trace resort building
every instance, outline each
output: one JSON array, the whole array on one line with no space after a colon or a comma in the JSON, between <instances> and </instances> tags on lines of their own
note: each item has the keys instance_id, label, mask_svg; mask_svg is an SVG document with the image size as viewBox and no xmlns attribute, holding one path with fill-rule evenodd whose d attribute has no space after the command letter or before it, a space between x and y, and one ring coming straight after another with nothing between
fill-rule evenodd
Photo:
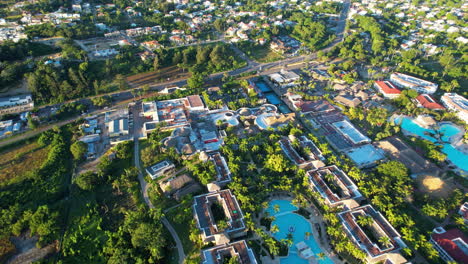
<instances>
[{"instance_id":1,"label":"resort building","mask_svg":"<svg viewBox=\"0 0 468 264\"><path fill-rule=\"evenodd\" d=\"M264 130L270 128L276 130L281 127L285 126L292 122L295 122L295 113L283 114L279 114L275 112L269 112L261 114L255 119L255 123L260 129Z\"/></svg>"},{"instance_id":2,"label":"resort building","mask_svg":"<svg viewBox=\"0 0 468 264\"><path fill-rule=\"evenodd\" d=\"M455 93L445 93L441 98L441 100L444 106L448 109L452 111L456 112L457 116L466 123L468 123L468 100L462 96L459 95Z\"/></svg>"},{"instance_id":3,"label":"resort building","mask_svg":"<svg viewBox=\"0 0 468 264\"><path fill-rule=\"evenodd\" d=\"M445 107L438 103L436 101L433 97L427 94L421 94L415 98L415 100L417 104L418 107L421 107L433 110L444 110L445 108Z\"/></svg>"},{"instance_id":4,"label":"resort building","mask_svg":"<svg viewBox=\"0 0 468 264\"><path fill-rule=\"evenodd\" d=\"M401 92L395 85L388 81L377 81L374 83L374 87L386 98L390 99L394 99L398 97L401 93Z\"/></svg>"},{"instance_id":5,"label":"resort building","mask_svg":"<svg viewBox=\"0 0 468 264\"><path fill-rule=\"evenodd\" d=\"M351 124L348 120L344 120L342 121L336 122L332 124L339 133L340 133L355 145L361 144L364 143L368 143L372 141L367 137L368 136L363 135L360 131L355 128L353 124Z\"/></svg>"},{"instance_id":6,"label":"resort building","mask_svg":"<svg viewBox=\"0 0 468 264\"><path fill-rule=\"evenodd\" d=\"M279 73L275 73L268 75L269 79L274 83L282 88L283 88L294 86L298 84L296 82L300 79L299 75L291 71L281 70Z\"/></svg>"},{"instance_id":7,"label":"resort building","mask_svg":"<svg viewBox=\"0 0 468 264\"><path fill-rule=\"evenodd\" d=\"M424 80L408 75L396 72L392 73L390 77L390 81L397 86L401 88L406 88L415 90L419 93L432 94L436 92L438 88L438 85L434 83Z\"/></svg>"},{"instance_id":8,"label":"resort building","mask_svg":"<svg viewBox=\"0 0 468 264\"><path fill-rule=\"evenodd\" d=\"M368 168L376 166L378 161L385 159L383 151L375 147L371 144L365 144L345 150L344 149L344 153L356 164L358 168Z\"/></svg>"},{"instance_id":9,"label":"resort building","mask_svg":"<svg viewBox=\"0 0 468 264\"><path fill-rule=\"evenodd\" d=\"M205 243L213 242L217 245L222 245L228 243L231 239L246 235L246 228L244 222L243 215L237 200L230 190L226 189L201 195L194 197L194 202L193 209L198 228L200 229L202 238Z\"/></svg>"},{"instance_id":10,"label":"resort building","mask_svg":"<svg viewBox=\"0 0 468 264\"><path fill-rule=\"evenodd\" d=\"M0 98L0 108L6 108L18 106L28 106L33 107L34 105L34 103L31 95L29 94L27 95L20 95L4 98Z\"/></svg>"},{"instance_id":11,"label":"resort building","mask_svg":"<svg viewBox=\"0 0 468 264\"><path fill-rule=\"evenodd\" d=\"M439 252L439 256L446 262L459 263L468 263L468 239L463 232L458 229L451 229L446 231L443 227L438 227L433 230L430 241L434 246L435 249Z\"/></svg>"},{"instance_id":12,"label":"resort building","mask_svg":"<svg viewBox=\"0 0 468 264\"><path fill-rule=\"evenodd\" d=\"M313 142L305 136L301 136L297 138L293 135L289 135L288 138L284 138L279 141L280 146L283 151L288 158L297 166L301 168L311 167L316 169L325 166L323 162L324 158L321 152Z\"/></svg>"},{"instance_id":13,"label":"resort building","mask_svg":"<svg viewBox=\"0 0 468 264\"><path fill-rule=\"evenodd\" d=\"M157 178L168 174L172 174L175 170L175 165L171 162L167 160L164 160L152 166L146 168L146 171L151 178L153 180Z\"/></svg>"},{"instance_id":14,"label":"resort building","mask_svg":"<svg viewBox=\"0 0 468 264\"><path fill-rule=\"evenodd\" d=\"M333 206L344 205L348 208L353 208L359 206L356 200L363 198L357 187L351 179L341 170L336 165L332 165L315 170L308 171L307 174L309 179L310 187L321 195L329 206Z\"/></svg>"},{"instance_id":15,"label":"resort building","mask_svg":"<svg viewBox=\"0 0 468 264\"><path fill-rule=\"evenodd\" d=\"M220 153L221 152L216 152L210 155L210 160L214 163L217 174L216 177L216 182L218 186L224 186L231 181L231 173L225 159Z\"/></svg>"},{"instance_id":16,"label":"resort building","mask_svg":"<svg viewBox=\"0 0 468 264\"><path fill-rule=\"evenodd\" d=\"M243 264L257 264L257 261L253 252L247 245L245 240L235 242L224 245L222 245L207 249L202 252L202 264L219 264L228 263L230 259L235 259L236 263Z\"/></svg>"},{"instance_id":17,"label":"resort building","mask_svg":"<svg viewBox=\"0 0 468 264\"><path fill-rule=\"evenodd\" d=\"M392 261L392 263L406 263L406 261L399 253L399 248L407 247L402 240L400 235L384 217L381 213L376 210L370 205L366 205L339 213L338 215L348 235L353 243L354 243L367 254L367 263L375 263L388 259Z\"/></svg>"},{"instance_id":18,"label":"resort building","mask_svg":"<svg viewBox=\"0 0 468 264\"><path fill-rule=\"evenodd\" d=\"M156 129L158 123L161 123L166 130L174 129L180 127L188 126L190 122L190 113L206 110L204 103L199 95L192 95L185 98L181 98L177 99L154 102L148 102L143 104L143 114L148 120L148 122L144 123L144 132L145 136Z\"/></svg>"},{"instance_id":19,"label":"resort building","mask_svg":"<svg viewBox=\"0 0 468 264\"><path fill-rule=\"evenodd\" d=\"M128 119L126 118L122 118L120 119L116 119L111 121L107 123L107 126L110 138L111 137L116 137L121 136L128 135L129 131Z\"/></svg>"}]
</instances>

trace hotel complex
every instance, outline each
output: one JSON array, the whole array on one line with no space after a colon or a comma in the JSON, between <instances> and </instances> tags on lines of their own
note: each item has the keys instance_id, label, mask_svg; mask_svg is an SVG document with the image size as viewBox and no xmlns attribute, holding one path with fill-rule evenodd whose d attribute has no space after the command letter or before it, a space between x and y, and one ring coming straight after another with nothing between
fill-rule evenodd
<instances>
[{"instance_id":1,"label":"hotel complex","mask_svg":"<svg viewBox=\"0 0 468 264\"><path fill-rule=\"evenodd\" d=\"M323 162L324 158L321 152L313 142L305 136L301 136L298 138L292 135L288 135L290 137L281 139L279 142L281 148L287 157L296 165L302 168L309 167L317 168L325 166Z\"/></svg>"},{"instance_id":2,"label":"hotel complex","mask_svg":"<svg viewBox=\"0 0 468 264\"><path fill-rule=\"evenodd\" d=\"M398 97L401 93L401 91L394 86L391 82L387 81L377 81L374 83L374 87L386 98L390 99L394 99Z\"/></svg>"},{"instance_id":3,"label":"hotel complex","mask_svg":"<svg viewBox=\"0 0 468 264\"><path fill-rule=\"evenodd\" d=\"M445 107L450 110L455 112L459 118L465 122L466 123L468 123L468 100L462 96L459 95L455 93L445 93L441 98L441 100Z\"/></svg>"},{"instance_id":4,"label":"hotel complex","mask_svg":"<svg viewBox=\"0 0 468 264\"><path fill-rule=\"evenodd\" d=\"M406 88L415 90L419 93L432 94L436 92L438 88L438 85L434 83L424 80L408 75L396 72L392 73L390 77L390 81L397 86L401 88Z\"/></svg>"},{"instance_id":5,"label":"hotel complex","mask_svg":"<svg viewBox=\"0 0 468 264\"><path fill-rule=\"evenodd\" d=\"M257 264L253 251L247 245L245 240L235 242L224 245L222 245L207 249L202 252L202 264L221 264L226 263L230 259L235 259L236 263L243 264Z\"/></svg>"},{"instance_id":6,"label":"hotel complex","mask_svg":"<svg viewBox=\"0 0 468 264\"><path fill-rule=\"evenodd\" d=\"M338 214L348 235L355 244L367 254L367 263L375 263L389 259L393 262L400 262L399 259L403 257L398 252L400 248L406 247L406 244L402 240L400 235L384 217L381 213L376 210L370 205L367 205L345 211ZM368 221L363 221L364 218Z\"/></svg>"},{"instance_id":7,"label":"hotel complex","mask_svg":"<svg viewBox=\"0 0 468 264\"><path fill-rule=\"evenodd\" d=\"M246 229L242 212L236 198L229 189L226 189L204 194L194 197L194 202L193 209L198 228L200 229L202 238L204 242L213 242L217 245L221 245L231 241L231 239L242 236L246 234Z\"/></svg>"},{"instance_id":8,"label":"hotel complex","mask_svg":"<svg viewBox=\"0 0 468 264\"><path fill-rule=\"evenodd\" d=\"M358 207L357 199L358 201L362 196L357 187L351 179L341 170L336 165L332 165L315 170L308 171L307 174L309 179L310 187L319 193L325 200L326 204L331 205L329 206L345 205L349 208Z\"/></svg>"}]
</instances>

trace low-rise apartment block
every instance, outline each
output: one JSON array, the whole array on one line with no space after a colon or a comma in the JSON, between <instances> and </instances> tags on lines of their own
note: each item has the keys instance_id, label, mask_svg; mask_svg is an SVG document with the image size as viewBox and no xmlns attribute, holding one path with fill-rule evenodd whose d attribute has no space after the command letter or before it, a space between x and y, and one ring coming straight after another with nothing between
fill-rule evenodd
<instances>
[{"instance_id":1,"label":"low-rise apartment block","mask_svg":"<svg viewBox=\"0 0 468 264\"><path fill-rule=\"evenodd\" d=\"M415 90L419 93L432 94L436 92L438 88L438 85L434 83L408 75L396 72L392 73L390 77L390 81L397 86L401 88L406 88Z\"/></svg>"},{"instance_id":2,"label":"low-rise apartment block","mask_svg":"<svg viewBox=\"0 0 468 264\"><path fill-rule=\"evenodd\" d=\"M458 117L466 123L468 123L468 100L462 96L459 95L455 93L445 93L441 98L441 100L444 106L448 109L456 113Z\"/></svg>"},{"instance_id":3,"label":"low-rise apartment block","mask_svg":"<svg viewBox=\"0 0 468 264\"><path fill-rule=\"evenodd\" d=\"M385 218L381 213L376 210L370 205L366 205L339 213L338 215L348 235L353 243L354 243L367 254L367 263L376 263L388 259L392 261L392 263L406 263L406 259L398 252L401 248L406 247L405 243L402 241L401 236Z\"/></svg>"},{"instance_id":4,"label":"low-rise apartment block","mask_svg":"<svg viewBox=\"0 0 468 264\"><path fill-rule=\"evenodd\" d=\"M301 136L297 138L293 135L289 135L289 137L281 139L279 142L281 148L287 157L297 166L301 168L310 167L315 168L319 168L325 166L323 162L324 158L321 152L313 142L305 136Z\"/></svg>"},{"instance_id":5,"label":"low-rise apartment block","mask_svg":"<svg viewBox=\"0 0 468 264\"><path fill-rule=\"evenodd\" d=\"M227 263L227 261L231 259L235 259L236 263L243 264L257 264L257 261L253 252L248 246L245 240L235 242L224 245L222 245L207 249L202 252L202 264L220 264Z\"/></svg>"},{"instance_id":6,"label":"low-rise apartment block","mask_svg":"<svg viewBox=\"0 0 468 264\"><path fill-rule=\"evenodd\" d=\"M198 228L200 229L202 238L204 242L213 242L218 245L227 244L231 239L243 236L246 234L246 228L244 222L243 214L237 200L230 190L226 189L201 195L194 197L194 202L193 209Z\"/></svg>"},{"instance_id":7,"label":"low-rise apartment block","mask_svg":"<svg viewBox=\"0 0 468 264\"><path fill-rule=\"evenodd\" d=\"M361 199L362 196L357 187L351 179L340 169L336 165L332 165L315 170L308 171L307 174L309 179L310 187L321 195L325 199L325 203L331 206L345 205L348 208L353 208L359 206L357 201Z\"/></svg>"}]
</instances>

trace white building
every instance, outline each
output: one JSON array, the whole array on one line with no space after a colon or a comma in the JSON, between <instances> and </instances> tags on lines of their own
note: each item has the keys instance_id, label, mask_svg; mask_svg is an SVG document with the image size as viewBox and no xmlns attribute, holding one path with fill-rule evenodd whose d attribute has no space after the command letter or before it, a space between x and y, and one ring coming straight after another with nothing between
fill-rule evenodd
<instances>
[{"instance_id":1,"label":"white building","mask_svg":"<svg viewBox=\"0 0 468 264\"><path fill-rule=\"evenodd\" d=\"M146 171L151 178L152 179L154 180L155 179L166 174L172 173L175 169L175 165L171 162L167 160L165 160L147 168L146 167Z\"/></svg>"},{"instance_id":2,"label":"white building","mask_svg":"<svg viewBox=\"0 0 468 264\"><path fill-rule=\"evenodd\" d=\"M7 108L17 106L23 106L21 105L33 107L34 105L34 103L31 95L19 95L17 96L5 98L0 98L0 108Z\"/></svg>"},{"instance_id":3,"label":"white building","mask_svg":"<svg viewBox=\"0 0 468 264\"><path fill-rule=\"evenodd\" d=\"M445 93L441 98L441 100L444 106L448 109L452 111L456 112L457 116L466 123L468 124L468 100L465 98L455 93Z\"/></svg>"},{"instance_id":4,"label":"white building","mask_svg":"<svg viewBox=\"0 0 468 264\"><path fill-rule=\"evenodd\" d=\"M390 81L397 86L401 88L406 88L415 90L419 93L421 93L432 94L436 92L438 88L438 85L434 83L424 80L408 75L396 72L392 73L390 77Z\"/></svg>"}]
</instances>

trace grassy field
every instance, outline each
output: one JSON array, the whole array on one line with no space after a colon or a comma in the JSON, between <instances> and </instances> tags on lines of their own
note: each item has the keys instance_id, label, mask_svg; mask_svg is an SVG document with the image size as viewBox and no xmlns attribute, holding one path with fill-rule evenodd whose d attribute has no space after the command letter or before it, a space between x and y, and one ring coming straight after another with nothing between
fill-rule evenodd
<instances>
[{"instance_id":1,"label":"grassy field","mask_svg":"<svg viewBox=\"0 0 468 264\"><path fill-rule=\"evenodd\" d=\"M259 45L255 46L241 43L238 46L242 51L252 59L258 62L262 63L271 62L283 59L284 57L281 55L270 50L270 49L267 45L261 46Z\"/></svg>"},{"instance_id":2,"label":"grassy field","mask_svg":"<svg viewBox=\"0 0 468 264\"><path fill-rule=\"evenodd\" d=\"M139 87L145 85L151 85L158 82L171 80L183 78L189 78L191 74L187 72L189 71L184 71L176 66L172 66L164 68L157 71L153 71L145 73L138 74L127 77L127 81L131 87Z\"/></svg>"},{"instance_id":3,"label":"grassy field","mask_svg":"<svg viewBox=\"0 0 468 264\"><path fill-rule=\"evenodd\" d=\"M29 176L29 173L40 167L47 158L48 152L48 147L41 147L36 143L32 143L30 144L26 144L17 148L11 149L4 152L0 155L1 159L0 166L0 186L4 186L10 184L14 182L18 182Z\"/></svg>"}]
</instances>

